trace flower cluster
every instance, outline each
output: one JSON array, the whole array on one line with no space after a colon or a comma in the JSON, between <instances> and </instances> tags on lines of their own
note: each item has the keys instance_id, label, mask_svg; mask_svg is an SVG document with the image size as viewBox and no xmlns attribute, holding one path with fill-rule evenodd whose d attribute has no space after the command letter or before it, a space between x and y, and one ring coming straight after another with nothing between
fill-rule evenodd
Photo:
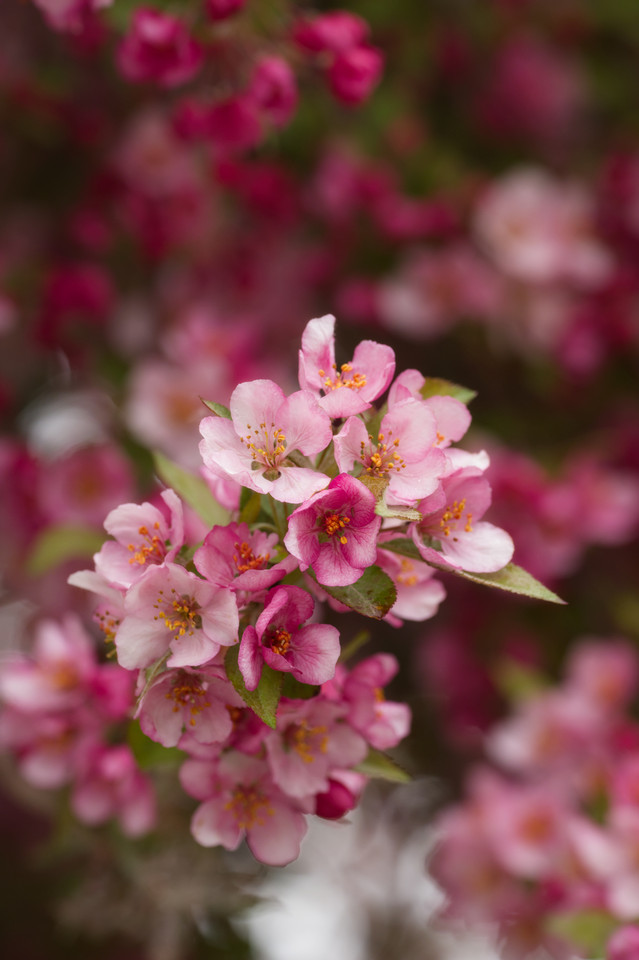
<instances>
[{"instance_id":1,"label":"flower cluster","mask_svg":"<svg viewBox=\"0 0 639 960\"><path fill-rule=\"evenodd\" d=\"M110 806L104 799L95 820L124 811L130 788L142 777L126 747L95 746L103 714L115 708L98 706L86 726L68 711L85 710L88 685L111 691L103 677L113 677L126 688L118 719L132 711L132 681L138 676L135 716L147 738L187 754L179 775L184 789L202 803L193 814L192 833L201 844L235 848L244 836L258 860L279 865L296 858L309 813L338 818L354 806L367 778L357 767L365 760L374 773L376 753L397 745L409 730L410 712L406 705L386 701L383 690L397 671L397 660L388 653L376 653L349 669L341 662L340 631L320 615L325 600L337 611L350 609L395 624L432 617L446 593L434 576L437 567L461 574L503 570L512 556L513 543L505 532L481 519L490 502L486 453L471 454L452 446L466 433L471 417L452 384L439 393L416 369L395 377L395 356L389 346L361 341L349 362L336 364L333 316L323 316L307 323L299 355L299 390L287 396L269 379L240 383L231 394L230 409L214 403L201 424L202 480L191 477L183 491L188 505L227 520L210 526L194 521L182 498L169 487L154 501L121 504L110 511L103 525L110 538L94 556L94 569L74 572L68 582L99 597L94 617L119 664L97 667L77 629L48 627L33 666L20 662L3 666L5 742L17 751L27 771L38 770L49 730L66 740L48 785L74 781L74 803L86 820L93 816L76 796L99 794L107 780L121 791ZM222 491L228 511L214 500L210 491Z\"/></svg>"},{"instance_id":2,"label":"flower cluster","mask_svg":"<svg viewBox=\"0 0 639 960\"><path fill-rule=\"evenodd\" d=\"M481 766L472 773L465 802L447 810L439 820L440 842L433 860L434 873L448 895L449 913L496 923L515 955L526 956L542 944L552 957L567 957L576 948L592 949L586 930L589 916L598 916L601 930L607 936L620 924L639 920L639 825L637 801L639 784L639 727L628 711L639 681L639 659L631 644L620 638L590 638L582 640L569 656L565 681L554 688L541 688L528 695L512 716L492 728L486 743L489 756L501 772ZM633 944L632 933L619 931L611 942L610 957L634 955L623 951L623 944Z\"/></svg>"}]
</instances>

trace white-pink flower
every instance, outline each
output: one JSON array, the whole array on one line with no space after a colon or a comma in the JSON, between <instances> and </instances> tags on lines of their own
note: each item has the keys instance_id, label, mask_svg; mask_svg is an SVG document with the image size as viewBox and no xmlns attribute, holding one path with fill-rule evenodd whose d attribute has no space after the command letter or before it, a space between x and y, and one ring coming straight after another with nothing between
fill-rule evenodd
<instances>
[{"instance_id":1,"label":"white-pink flower","mask_svg":"<svg viewBox=\"0 0 639 960\"><path fill-rule=\"evenodd\" d=\"M332 436L330 419L308 391L299 391L286 397L278 385L269 380L256 380L239 384L233 392L230 402L231 420L220 417L208 417L201 420L200 429L203 439L199 446L204 465L215 474L229 478L250 489L270 495L277 501L299 504L328 483L328 477L311 467L297 465L290 457L296 451L307 457L319 453L330 443Z\"/></svg>"},{"instance_id":2,"label":"white-pink flower","mask_svg":"<svg viewBox=\"0 0 639 960\"><path fill-rule=\"evenodd\" d=\"M214 586L174 563L169 563L162 566L152 566L128 591L125 598L125 616L118 629L115 640L120 664L127 669L144 668L169 653L168 667L198 666L211 660L222 647L232 645L238 638L239 617L236 602L231 591Z\"/></svg>"},{"instance_id":3,"label":"white-pink flower","mask_svg":"<svg viewBox=\"0 0 639 960\"><path fill-rule=\"evenodd\" d=\"M368 340L360 342L355 349L352 361L338 366L335 361L334 327L336 318L331 314L309 321L302 336L302 346L299 352L299 381L302 388L310 391L316 396L321 407L333 418L341 418L359 413L369 408L372 401L382 395L391 382L395 368L394 351L390 347Z\"/></svg>"}]
</instances>

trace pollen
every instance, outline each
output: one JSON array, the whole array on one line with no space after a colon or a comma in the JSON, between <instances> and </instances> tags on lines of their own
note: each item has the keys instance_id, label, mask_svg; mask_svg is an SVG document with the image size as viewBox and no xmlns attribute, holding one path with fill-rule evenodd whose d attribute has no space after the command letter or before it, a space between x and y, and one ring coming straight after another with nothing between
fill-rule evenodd
<instances>
[{"instance_id":1,"label":"pollen","mask_svg":"<svg viewBox=\"0 0 639 960\"><path fill-rule=\"evenodd\" d=\"M319 369L318 373L322 381L322 385L325 393L346 387L345 388L357 391L366 386L367 380L366 375L357 371L353 373L353 367L351 363L346 363L341 365L339 373L335 364L333 364L333 369L335 373L334 377L328 376L323 369Z\"/></svg>"},{"instance_id":2,"label":"pollen","mask_svg":"<svg viewBox=\"0 0 639 960\"><path fill-rule=\"evenodd\" d=\"M452 504L447 505L440 519L440 526L444 535L449 537L452 529L457 529L457 524L463 520L466 504L466 499L464 498L459 501L453 501ZM472 512L465 512L464 531L468 533L472 532Z\"/></svg>"},{"instance_id":3,"label":"pollen","mask_svg":"<svg viewBox=\"0 0 639 960\"><path fill-rule=\"evenodd\" d=\"M351 521L349 517L335 513L325 514L320 523L323 527L325 532L330 536L340 534L339 539L340 543L344 544L348 542L346 537L342 532Z\"/></svg>"},{"instance_id":4,"label":"pollen","mask_svg":"<svg viewBox=\"0 0 639 960\"><path fill-rule=\"evenodd\" d=\"M237 826L241 829L250 830L255 824L262 826L267 822L265 817L274 815L274 810L268 799L257 786L253 785L239 785L235 787L229 800L225 805L225 809L231 812L236 820Z\"/></svg>"},{"instance_id":5,"label":"pollen","mask_svg":"<svg viewBox=\"0 0 639 960\"><path fill-rule=\"evenodd\" d=\"M267 469L277 469L285 455L287 447L286 435L282 429L273 423L269 426L263 421L258 428L253 428L251 424L247 424L247 434L240 437L241 443L247 447L257 465L256 469L261 466Z\"/></svg>"},{"instance_id":6,"label":"pollen","mask_svg":"<svg viewBox=\"0 0 639 960\"><path fill-rule=\"evenodd\" d=\"M265 566L269 559L270 554L260 555L255 555L248 543L244 542L241 543L235 542L234 547L237 552L233 555L233 560L239 573L247 572L248 570L261 569Z\"/></svg>"},{"instance_id":7,"label":"pollen","mask_svg":"<svg viewBox=\"0 0 639 960\"><path fill-rule=\"evenodd\" d=\"M212 705L206 697L206 689L197 675L189 674L181 670L165 698L173 701L173 712L177 712L182 708L187 708L190 714L189 725L195 727L197 715L204 709Z\"/></svg>"},{"instance_id":8,"label":"pollen","mask_svg":"<svg viewBox=\"0 0 639 960\"><path fill-rule=\"evenodd\" d=\"M163 591L159 591L158 600L154 607L158 612L153 619L163 621L167 629L174 633L175 638L193 634L194 629L202 629L202 619L199 613L200 607L194 597L186 594L179 595L172 587L171 591L172 599L165 599Z\"/></svg>"},{"instance_id":9,"label":"pollen","mask_svg":"<svg viewBox=\"0 0 639 960\"><path fill-rule=\"evenodd\" d=\"M365 441L360 442L360 459L367 475L388 479L392 472L399 473L406 468L406 464L399 451L400 438L393 437L393 430L388 430L387 434L378 432L376 440L369 434L367 445Z\"/></svg>"},{"instance_id":10,"label":"pollen","mask_svg":"<svg viewBox=\"0 0 639 960\"><path fill-rule=\"evenodd\" d=\"M129 564L137 564L141 566L145 566L150 563L162 563L166 555L166 548L165 544L160 537L157 532L150 532L146 526L143 525L139 527L138 532L142 540L137 546L133 544L128 544L127 549L133 554L129 559ZM159 531L160 527L157 521L152 530Z\"/></svg>"},{"instance_id":11,"label":"pollen","mask_svg":"<svg viewBox=\"0 0 639 960\"><path fill-rule=\"evenodd\" d=\"M272 651L280 655L284 655L289 649L291 642L291 634L283 628L275 628L269 635L266 642Z\"/></svg>"},{"instance_id":12,"label":"pollen","mask_svg":"<svg viewBox=\"0 0 639 960\"><path fill-rule=\"evenodd\" d=\"M328 746L328 740L327 729L325 725L310 726L305 719L298 724L294 724L286 730L285 738L287 742L298 754L304 763L313 763L317 754L326 754Z\"/></svg>"}]
</instances>

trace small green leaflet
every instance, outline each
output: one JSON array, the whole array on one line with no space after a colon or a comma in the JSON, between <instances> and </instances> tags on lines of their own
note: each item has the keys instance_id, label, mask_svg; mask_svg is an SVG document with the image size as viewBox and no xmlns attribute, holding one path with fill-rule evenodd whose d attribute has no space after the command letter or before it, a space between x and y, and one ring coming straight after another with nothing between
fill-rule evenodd
<instances>
[{"instance_id":1,"label":"small green leaflet","mask_svg":"<svg viewBox=\"0 0 639 960\"><path fill-rule=\"evenodd\" d=\"M369 748L369 751L365 759L355 767L355 770L367 776L385 780L397 783L407 783L411 781L411 777L399 764L386 754L373 748Z\"/></svg>"},{"instance_id":2,"label":"small green leaflet","mask_svg":"<svg viewBox=\"0 0 639 960\"><path fill-rule=\"evenodd\" d=\"M382 619L388 612L396 601L397 595L396 587L390 577L378 566L373 565L367 569L361 577L354 584L343 587L336 587L321 585L323 589L335 599L362 615L375 619Z\"/></svg>"},{"instance_id":3,"label":"small green leaflet","mask_svg":"<svg viewBox=\"0 0 639 960\"><path fill-rule=\"evenodd\" d=\"M450 396L467 405L477 396L476 391L454 383L444 379L436 378L426 378L424 383L420 390L421 395L426 399L436 396Z\"/></svg>"},{"instance_id":4,"label":"small green leaflet","mask_svg":"<svg viewBox=\"0 0 639 960\"><path fill-rule=\"evenodd\" d=\"M216 416L227 419L231 419L231 413L228 407L216 402L206 400L201 397L199 398L206 407Z\"/></svg>"},{"instance_id":5,"label":"small green leaflet","mask_svg":"<svg viewBox=\"0 0 639 960\"><path fill-rule=\"evenodd\" d=\"M503 569L493 573L474 573L456 569L430 561L423 561L437 569L471 581L519 595L563 605L565 601L538 581L524 569L512 563L507 564ZM382 548L416 560L422 560L416 545L404 537L382 543Z\"/></svg>"},{"instance_id":6,"label":"small green leaflet","mask_svg":"<svg viewBox=\"0 0 639 960\"><path fill-rule=\"evenodd\" d=\"M271 728L276 729L276 715L281 693L284 677L284 672L276 671L264 664L259 684L254 692L248 691L238 665L239 643L228 649L225 659L225 667L228 678L237 692L258 717Z\"/></svg>"},{"instance_id":7,"label":"small green leaflet","mask_svg":"<svg viewBox=\"0 0 639 960\"><path fill-rule=\"evenodd\" d=\"M104 531L98 531L91 528L66 525L58 525L46 528L37 538L29 556L26 567L28 573L32 576L39 576L71 558L90 557L101 548L106 538Z\"/></svg>"},{"instance_id":8,"label":"small green leaflet","mask_svg":"<svg viewBox=\"0 0 639 960\"><path fill-rule=\"evenodd\" d=\"M133 753L137 763L141 769L146 770L160 766L176 765L182 762L187 756L184 752L176 747L166 747L159 743L148 738L141 729L138 720L133 720L127 728L127 742Z\"/></svg>"},{"instance_id":9,"label":"small green leaflet","mask_svg":"<svg viewBox=\"0 0 639 960\"><path fill-rule=\"evenodd\" d=\"M204 522L211 526L228 524L230 520L230 515L215 499L204 480L197 476L188 472L159 452L154 452L153 457L156 470L161 480L174 490L188 505L192 507Z\"/></svg>"}]
</instances>

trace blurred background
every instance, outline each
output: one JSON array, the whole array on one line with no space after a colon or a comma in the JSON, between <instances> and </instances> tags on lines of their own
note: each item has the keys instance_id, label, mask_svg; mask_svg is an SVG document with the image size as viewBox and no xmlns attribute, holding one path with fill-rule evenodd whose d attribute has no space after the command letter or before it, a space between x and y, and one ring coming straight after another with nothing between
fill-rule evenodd
<instances>
[{"instance_id":1,"label":"blurred background","mask_svg":"<svg viewBox=\"0 0 639 960\"><path fill-rule=\"evenodd\" d=\"M105 537L102 520L113 507L158 493L152 450L196 472L202 398L226 404L236 383L262 376L297 390L297 349L309 318L336 314L338 357L349 358L361 338L392 345L399 370L414 368L476 391L465 449L489 451L493 501L489 518L513 535L516 561L567 601L563 607L521 599L442 575L448 599L428 622L374 623L366 652L392 651L401 664L390 693L413 709L412 734L395 753L413 783L373 785L349 823L315 823L297 864L268 872L247 853L200 849L184 827L193 805L176 791L170 768L153 769L163 807L158 833L131 842L112 825L91 829L72 820L65 790L38 790L15 765L15 733L4 722L0 827L4 851L1 940L5 956L237 960L377 960L395 953L405 958L602 957L614 929L639 919L638 860L622 869L629 888L610 890L623 844L639 851L639 774L628 772L639 753L635 681L639 614L639 363L639 7L631 0L347 0L343 3L255 0L2 0L0 67L0 611L2 652L29 649L38 622L73 612L90 624L89 598L65 582L72 571L86 567ZM509 767L518 785L544 783L551 766L531 747L534 710L547 722L558 700L574 713L551 726L546 742L560 767L571 761L560 808L526 835L538 853L560 822L575 843L561 863L520 858L521 845L497 850L487 808L503 817L514 797L487 773L489 763ZM466 865L482 861L489 873L471 878ZM620 805L634 815L608 817Z\"/></svg>"}]
</instances>

